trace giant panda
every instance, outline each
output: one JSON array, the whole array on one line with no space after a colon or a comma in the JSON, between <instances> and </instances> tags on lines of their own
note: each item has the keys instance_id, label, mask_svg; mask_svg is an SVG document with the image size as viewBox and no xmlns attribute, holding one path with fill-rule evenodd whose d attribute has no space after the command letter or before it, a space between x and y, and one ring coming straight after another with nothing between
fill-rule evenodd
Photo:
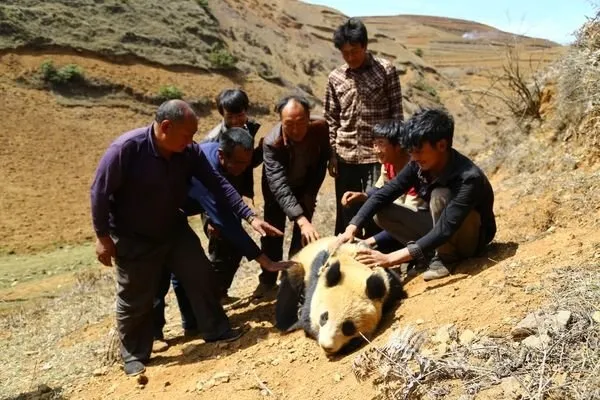
<instances>
[{"instance_id":1,"label":"giant panda","mask_svg":"<svg viewBox=\"0 0 600 400\"><path fill-rule=\"evenodd\" d=\"M302 328L308 336L316 340L325 353L329 355L353 350L363 342L363 336L369 338L377 328L384 312L406 295L402 288L400 277L390 269L378 268L371 269L355 259L356 252L361 246L356 243L345 243L337 249L330 249L336 237L326 237L309 244L299 251L292 259L297 264L282 272L276 303L276 326L280 331L289 332Z\"/></svg>"}]
</instances>

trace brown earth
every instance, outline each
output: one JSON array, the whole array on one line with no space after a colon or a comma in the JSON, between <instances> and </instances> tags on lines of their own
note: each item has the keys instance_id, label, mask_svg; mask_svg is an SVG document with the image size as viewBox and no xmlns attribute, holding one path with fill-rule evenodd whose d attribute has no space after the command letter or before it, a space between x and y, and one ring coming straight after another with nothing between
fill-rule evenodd
<instances>
[{"instance_id":1,"label":"brown earth","mask_svg":"<svg viewBox=\"0 0 600 400\"><path fill-rule=\"evenodd\" d=\"M261 111L270 108L276 98L302 83L321 99L327 72L341 61L329 42L333 27L343 19L336 11L292 1L227 1L209 1L209 8L219 23L218 35L239 58L238 68L243 74L220 74L189 65L180 68L162 67L154 61L124 62L98 54L75 52L68 47L51 49L25 47L0 53L0 118L6 127L0 134L0 253L11 253L0 258L0 296L2 323L0 370L1 393L11 396L34 389L38 383L46 383L70 398L183 398L255 399L272 393L274 398L303 399L317 396L324 399L370 398L374 393L369 384L358 384L350 370L354 354L331 360L299 332L283 337L272 328L273 303L249 304L229 312L234 324L247 324L249 330L239 342L226 345L205 344L200 340L183 341L175 299L169 296L167 335L173 346L165 353L158 354L148 369L149 382L142 390L115 365L99 376L92 377L105 351L107 334L113 322L111 272L94 265L88 191L98 159L112 139L126 130L151 122L154 106L119 93L108 96L66 96L32 87L30 79L44 60L51 59L58 66L74 63L84 68L86 76L122 85L148 96L155 95L163 85L176 85L189 99L212 98L224 87L243 85ZM407 283L408 299L389 317L375 343L382 344L396 327L414 324L431 331L448 322L489 335L505 335L519 318L545 301L551 288L545 280L553 269L569 265L596 265L600 249L597 166L568 161L576 151L553 141L549 126L525 138L505 127L506 121L475 114L463 90L481 90L489 85L486 74L502 69L505 44L515 39L473 22L413 16L367 18L372 50L392 60L406 73L402 75L407 116L420 104L443 104L450 109L457 121L457 147L482 164L491 178L497 195L495 208L499 226L497 237L487 256L464 263L454 275L438 282L426 283L419 277ZM564 52L564 48L533 38L517 38L527 68L547 64ZM317 209L317 225L323 234L331 234L334 205L332 180L327 177ZM256 284L256 264L244 264L234 283L234 294L245 298ZM200 119L199 136L219 121L213 105ZM464 40L461 33L475 31L494 33L493 39ZM227 373L230 381L210 388L205 382L218 373ZM276 120L271 112L258 115L265 133ZM83 284L77 270L98 274L102 279ZM85 295L89 287L101 287L99 298ZM259 195L255 205L260 210L262 200ZM412 52L421 48L422 58Z\"/></svg>"}]
</instances>

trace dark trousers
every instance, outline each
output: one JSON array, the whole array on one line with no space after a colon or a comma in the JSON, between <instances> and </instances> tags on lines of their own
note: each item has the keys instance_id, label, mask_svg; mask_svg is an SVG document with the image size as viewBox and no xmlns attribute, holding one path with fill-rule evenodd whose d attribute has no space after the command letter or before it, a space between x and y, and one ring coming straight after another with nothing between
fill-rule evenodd
<instances>
[{"instance_id":1,"label":"dark trousers","mask_svg":"<svg viewBox=\"0 0 600 400\"><path fill-rule=\"evenodd\" d=\"M335 233L336 235L345 231L352 218L356 215L362 204L354 204L348 207L342 206L341 201L343 194L348 191L365 192L373 186L379 178L381 171L381 163L355 164L350 164L345 162L338 157L338 174L335 180L336 204L336 214ZM381 231L374 222L368 221L363 228L363 232L358 232L357 237L364 239L372 236Z\"/></svg>"},{"instance_id":2,"label":"dark trousers","mask_svg":"<svg viewBox=\"0 0 600 400\"><path fill-rule=\"evenodd\" d=\"M172 283L181 316L183 330L197 330L198 326L196 318L189 299L183 286L176 276L166 270L159 284L159 288L155 297L153 307L153 325L154 339L164 339L163 329L166 323L165 314L165 309L166 303L165 298Z\"/></svg>"},{"instance_id":3,"label":"dark trousers","mask_svg":"<svg viewBox=\"0 0 600 400\"><path fill-rule=\"evenodd\" d=\"M286 215L270 192L265 190L265 186L263 184L264 204L264 220L283 232L285 231L286 219ZM284 237L267 236L261 238L261 246L262 252L274 261L279 261L283 259L283 247ZM294 222L292 237L288 255L288 259L302 248L301 233L299 226ZM304 216L310 221L312 221L316 200L316 198L304 198L301 204L304 211ZM259 282L267 284L276 284L278 273L267 271L263 269L259 277Z\"/></svg>"},{"instance_id":4,"label":"dark trousers","mask_svg":"<svg viewBox=\"0 0 600 400\"><path fill-rule=\"evenodd\" d=\"M240 266L241 261L243 257L236 244L225 238L222 233L218 236L209 236L207 228L208 219L203 216L204 227L204 231L209 239L208 246L208 258L216 275L220 296L225 296L230 288L236 273Z\"/></svg>"},{"instance_id":5,"label":"dark trousers","mask_svg":"<svg viewBox=\"0 0 600 400\"><path fill-rule=\"evenodd\" d=\"M117 326L121 343L121 354L124 362L137 360L145 363L150 358L154 333L153 326L154 322L153 313L154 300L167 271L174 273L179 279L189 298L189 305L196 319L200 333L204 339L215 339L231 328L229 321L215 293L215 278L197 236L189 226L185 225L176 233L171 234L168 240L158 242L132 237L118 237L116 241L117 307Z\"/></svg>"}]
</instances>

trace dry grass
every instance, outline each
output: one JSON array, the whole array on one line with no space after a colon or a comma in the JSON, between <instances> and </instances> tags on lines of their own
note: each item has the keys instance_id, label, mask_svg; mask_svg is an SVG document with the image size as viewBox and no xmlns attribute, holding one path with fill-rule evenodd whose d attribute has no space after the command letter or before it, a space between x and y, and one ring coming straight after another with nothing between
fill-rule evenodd
<instances>
[{"instance_id":1,"label":"dry grass","mask_svg":"<svg viewBox=\"0 0 600 400\"><path fill-rule=\"evenodd\" d=\"M563 140L567 141L573 139L577 145L582 145L587 152L586 158L590 159L595 161L600 155L599 147L600 143L600 10L596 15L583 25L577 33L577 39L575 45L570 53L566 55L555 72L557 76L557 117L559 130L564 131Z\"/></svg>"},{"instance_id":2,"label":"dry grass","mask_svg":"<svg viewBox=\"0 0 600 400\"><path fill-rule=\"evenodd\" d=\"M357 379L362 380L375 376L373 382L378 390L377 399L406 399L437 398L450 394L452 381L460 380L466 396L472 396L495 385L514 381L522 399L594 399L600 397L600 324L594 316L598 313L600 301L600 274L597 266L558 269L551 277L552 290L548 292L550 300L544 309L547 313L564 310L571 311L571 319L566 329L550 326L544 327L551 342L538 348L533 348L502 338L480 338L473 344L452 343L452 352L434 356L421 349L426 342L426 333L409 327L393 335L387 344L380 348L372 347L358 356L354 361L353 370Z\"/></svg>"},{"instance_id":3,"label":"dry grass","mask_svg":"<svg viewBox=\"0 0 600 400\"><path fill-rule=\"evenodd\" d=\"M100 355L104 354L105 340L98 340L94 327L101 326L97 330L103 333L103 322L114 313L114 281L112 269L85 268L77 273L74 285L54 299L42 301L35 307L31 307L16 309L0 321L0 330L8 336L3 342L3 349L0 354L0 391L3 395L12 396L36 390L40 384L48 385L56 392L61 391L74 382L89 379L93 371L100 366Z\"/></svg>"}]
</instances>

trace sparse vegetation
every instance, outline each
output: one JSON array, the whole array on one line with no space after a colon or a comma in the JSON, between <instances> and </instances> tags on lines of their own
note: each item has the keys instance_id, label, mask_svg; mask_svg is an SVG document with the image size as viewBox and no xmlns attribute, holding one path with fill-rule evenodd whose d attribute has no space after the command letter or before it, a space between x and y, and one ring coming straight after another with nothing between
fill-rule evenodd
<instances>
[{"instance_id":1,"label":"sparse vegetation","mask_svg":"<svg viewBox=\"0 0 600 400\"><path fill-rule=\"evenodd\" d=\"M182 99L183 97L183 93L180 89L175 86L171 85L167 85L169 86L164 86L160 87L158 95L158 98L162 101L170 100L175 99Z\"/></svg>"},{"instance_id":2,"label":"sparse vegetation","mask_svg":"<svg viewBox=\"0 0 600 400\"><path fill-rule=\"evenodd\" d=\"M43 80L48 83L54 85L67 85L76 82L81 82L85 80L84 72L82 68L75 64L68 64L58 69L50 59L42 63L39 69Z\"/></svg>"},{"instance_id":3,"label":"sparse vegetation","mask_svg":"<svg viewBox=\"0 0 600 400\"><path fill-rule=\"evenodd\" d=\"M574 139L588 150L591 157L596 157L600 151L600 66L598 62L600 46L600 10L596 16L583 25L577 33L575 46L566 56L555 71L557 75L557 113L558 129L563 131L564 140Z\"/></svg>"},{"instance_id":4,"label":"sparse vegetation","mask_svg":"<svg viewBox=\"0 0 600 400\"><path fill-rule=\"evenodd\" d=\"M208 0L196 0L197 4L201 7L205 9L207 9L209 7Z\"/></svg>"},{"instance_id":5,"label":"sparse vegetation","mask_svg":"<svg viewBox=\"0 0 600 400\"><path fill-rule=\"evenodd\" d=\"M414 83L413 82L413 87L416 89L423 91L427 93L431 96L437 99L438 95L437 90L422 78L421 78Z\"/></svg>"},{"instance_id":6,"label":"sparse vegetation","mask_svg":"<svg viewBox=\"0 0 600 400\"><path fill-rule=\"evenodd\" d=\"M216 43L208 54L207 59L211 63L212 67L216 69L227 70L234 69L236 65L237 61L236 57L229 52L222 44Z\"/></svg>"},{"instance_id":7,"label":"sparse vegetation","mask_svg":"<svg viewBox=\"0 0 600 400\"><path fill-rule=\"evenodd\" d=\"M600 376L597 372L600 365L600 315L595 306L600 300L600 276L595 272L596 266L578 267L555 270L552 280L553 289L549 294L553 302L534 315L535 319L519 330L522 341L518 341L478 336L471 331L459 337L452 325L436 335L436 339L445 341L438 356L422 350L428 342L426 332L407 327L393 335L385 346L372 347L356 357L353 364L353 371L357 379L361 381L375 374L377 378L373 381L378 390L377 399L439 398L451 393L447 381L456 380L461 382L466 393L473 395L497 385L501 386L500 391L490 394L488 398L565 399L594 399L600 397ZM546 319L542 315L557 315L558 309L563 316L562 322L553 317Z\"/></svg>"}]
</instances>

